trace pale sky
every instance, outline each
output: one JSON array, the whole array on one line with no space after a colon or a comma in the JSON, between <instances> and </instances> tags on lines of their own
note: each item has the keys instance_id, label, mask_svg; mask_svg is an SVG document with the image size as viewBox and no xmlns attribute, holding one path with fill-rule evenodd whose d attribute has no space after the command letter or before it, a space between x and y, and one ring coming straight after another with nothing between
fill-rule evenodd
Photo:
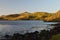
<instances>
[{"instance_id":1,"label":"pale sky","mask_svg":"<svg viewBox=\"0 0 60 40\"><path fill-rule=\"evenodd\" d=\"M55 12L59 10L60 10L60 0L0 0L0 15L10 14L19 13L26 11L31 12L41 11L48 12Z\"/></svg>"}]
</instances>

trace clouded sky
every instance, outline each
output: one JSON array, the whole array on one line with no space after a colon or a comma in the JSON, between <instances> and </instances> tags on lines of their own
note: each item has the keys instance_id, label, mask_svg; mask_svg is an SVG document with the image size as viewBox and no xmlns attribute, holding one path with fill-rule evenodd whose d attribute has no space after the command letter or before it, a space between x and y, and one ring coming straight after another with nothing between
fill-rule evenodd
<instances>
[{"instance_id":1,"label":"clouded sky","mask_svg":"<svg viewBox=\"0 0 60 40\"><path fill-rule=\"evenodd\" d=\"M30 12L43 11L50 12L54 12L58 10L60 10L60 0L0 0L0 15L1 15L7 14L18 13L26 11Z\"/></svg>"}]
</instances>

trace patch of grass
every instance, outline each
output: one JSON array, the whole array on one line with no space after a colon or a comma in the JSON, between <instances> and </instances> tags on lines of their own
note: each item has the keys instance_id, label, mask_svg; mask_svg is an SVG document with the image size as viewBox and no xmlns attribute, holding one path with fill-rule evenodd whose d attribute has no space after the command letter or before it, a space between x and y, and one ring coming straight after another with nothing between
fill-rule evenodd
<instances>
[{"instance_id":1,"label":"patch of grass","mask_svg":"<svg viewBox=\"0 0 60 40\"><path fill-rule=\"evenodd\" d=\"M52 36L53 37L49 40L60 40L60 34L59 34Z\"/></svg>"}]
</instances>

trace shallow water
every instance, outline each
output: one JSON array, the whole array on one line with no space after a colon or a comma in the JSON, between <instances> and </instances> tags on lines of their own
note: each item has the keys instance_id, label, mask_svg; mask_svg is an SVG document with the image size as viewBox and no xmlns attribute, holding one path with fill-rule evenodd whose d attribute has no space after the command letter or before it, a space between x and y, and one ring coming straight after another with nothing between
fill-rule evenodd
<instances>
[{"instance_id":1,"label":"shallow water","mask_svg":"<svg viewBox=\"0 0 60 40\"><path fill-rule=\"evenodd\" d=\"M54 26L50 26L50 24L56 24L56 22L49 22L37 21L39 20L34 21L30 20L31 21L24 20L26 21L22 20L24 21L0 21L0 35L4 34L8 34L19 33L23 33L30 32L39 31L45 29L49 29L53 27Z\"/></svg>"}]
</instances>

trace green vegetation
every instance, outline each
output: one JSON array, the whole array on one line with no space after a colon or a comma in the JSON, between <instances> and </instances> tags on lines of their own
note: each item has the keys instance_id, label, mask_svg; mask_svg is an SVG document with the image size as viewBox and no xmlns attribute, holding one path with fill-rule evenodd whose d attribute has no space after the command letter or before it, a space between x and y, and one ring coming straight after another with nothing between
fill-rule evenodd
<instances>
[{"instance_id":1,"label":"green vegetation","mask_svg":"<svg viewBox=\"0 0 60 40\"><path fill-rule=\"evenodd\" d=\"M53 37L49 40L60 40L60 34L59 34L52 36Z\"/></svg>"}]
</instances>

